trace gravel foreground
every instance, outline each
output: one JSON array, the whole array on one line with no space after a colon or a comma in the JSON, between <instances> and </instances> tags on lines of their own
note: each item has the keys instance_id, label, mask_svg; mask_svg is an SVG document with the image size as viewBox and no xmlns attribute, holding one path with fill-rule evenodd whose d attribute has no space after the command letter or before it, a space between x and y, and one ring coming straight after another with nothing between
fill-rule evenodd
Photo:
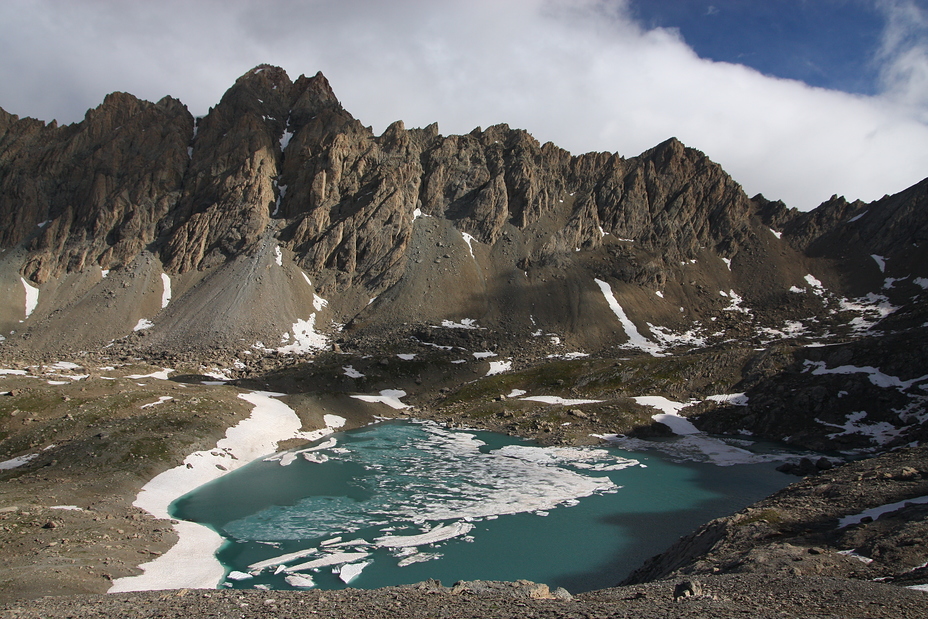
<instances>
[{"instance_id":1,"label":"gravel foreground","mask_svg":"<svg viewBox=\"0 0 928 619\"><path fill-rule=\"evenodd\" d=\"M202 617L282 619L315 616L352 619L407 618L561 618L565 619L703 617L718 619L750 617L884 617L921 619L928 615L928 593L877 583L813 577L796 578L753 575L721 575L687 581L669 580L580 594L570 599L535 599L531 597L540 587L531 583L458 583L453 587L442 587L435 582L373 590L350 589L330 591L186 590L52 597L19 602L0 607L0 616L19 619L60 619L83 617L132 619Z\"/></svg>"}]
</instances>

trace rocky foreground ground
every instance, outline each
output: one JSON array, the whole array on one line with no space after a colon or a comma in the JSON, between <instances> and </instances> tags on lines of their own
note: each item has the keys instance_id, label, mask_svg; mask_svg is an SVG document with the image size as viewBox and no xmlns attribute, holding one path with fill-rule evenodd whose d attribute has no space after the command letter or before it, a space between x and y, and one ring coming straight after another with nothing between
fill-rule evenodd
<instances>
[{"instance_id":1,"label":"rocky foreground ground","mask_svg":"<svg viewBox=\"0 0 928 619\"><path fill-rule=\"evenodd\" d=\"M7 454L36 453L27 464L0 473L0 617L289 617L317 615L336 617L779 617L922 617L928 615L928 592L905 588L927 583L928 505L917 501L928 496L928 447L909 447L827 470L811 466L813 473L771 497L736 514L710 522L643 566L619 588L554 598L543 585L498 583L426 584L372 591L251 591L189 590L103 595L115 579L137 573L137 566L167 551L177 540L171 526L131 506L140 488L157 473L181 462L192 451L212 448L228 427L250 415L250 406L238 397L241 387L201 384L207 377L178 366L169 381L154 376L159 367L131 363L108 369L99 366L77 370L31 367L26 375L4 375L0 399L1 438ZM580 434L604 433L648 415L620 397L608 404L548 410L542 414L498 397L517 378L507 377L449 394L443 405L422 399L415 413L449 423L483 427L572 443L580 437L548 432L547 417L564 416ZM309 369L289 370L240 383L244 389L270 388L291 393L286 398L308 429L322 426L322 413L338 411L353 428L371 421L371 410L345 408L348 397L317 391L314 381L331 381L331 372L321 359ZM421 379L430 393L440 392L443 375L421 374L419 366L371 361L367 372L391 373L383 379L413 389ZM573 384L573 366L552 366L558 372L535 379L563 389L558 380ZM865 511L897 503L886 515L868 516ZM88 373L78 381L67 374Z\"/></svg>"},{"instance_id":2,"label":"rocky foreground ground","mask_svg":"<svg viewBox=\"0 0 928 619\"><path fill-rule=\"evenodd\" d=\"M374 590L310 591L212 591L194 590L158 591L126 594L54 597L0 606L2 616L19 619L60 619L91 616L105 618L135 619L187 617L268 618L324 617L353 619L408 618L561 618L565 619L703 617L719 619L785 617L886 617L920 619L928 614L928 594L877 583L812 576L801 578L755 574L715 576L683 581L669 580L592 592L565 599L540 599L531 596L548 589L528 583L462 583L450 588L430 583Z\"/></svg>"}]
</instances>

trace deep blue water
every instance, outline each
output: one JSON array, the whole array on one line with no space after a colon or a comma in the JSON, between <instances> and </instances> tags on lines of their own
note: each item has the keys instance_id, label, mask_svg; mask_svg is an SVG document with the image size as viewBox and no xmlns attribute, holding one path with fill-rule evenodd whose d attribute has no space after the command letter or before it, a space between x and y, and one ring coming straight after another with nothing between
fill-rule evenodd
<instances>
[{"instance_id":1,"label":"deep blue water","mask_svg":"<svg viewBox=\"0 0 928 619\"><path fill-rule=\"evenodd\" d=\"M336 434L314 444L283 467L280 461L257 461L181 497L172 507L173 516L209 525L229 540L217 556L230 571L249 572L249 564L312 548L315 553L266 568L247 579L226 582L236 587L292 588L285 579L299 564L349 552L344 560L364 567L349 586L371 588L438 579L446 584L470 579L531 580L577 592L614 585L640 564L704 522L734 512L788 484L792 479L773 469L782 458L746 441L723 442L707 437L681 437L658 442L626 441L625 447L545 448L504 435L477 431L454 431L426 422L394 421ZM336 564L292 572L311 579L318 588L343 588ZM430 544L407 538L436 530L460 535ZM729 462L733 459L753 463L719 466L710 461Z\"/></svg>"}]
</instances>

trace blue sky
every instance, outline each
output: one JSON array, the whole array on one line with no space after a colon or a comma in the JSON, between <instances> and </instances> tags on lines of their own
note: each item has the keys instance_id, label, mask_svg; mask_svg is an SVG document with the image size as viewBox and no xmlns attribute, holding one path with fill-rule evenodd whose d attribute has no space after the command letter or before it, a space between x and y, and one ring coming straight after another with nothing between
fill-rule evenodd
<instances>
[{"instance_id":1,"label":"blue sky","mask_svg":"<svg viewBox=\"0 0 928 619\"><path fill-rule=\"evenodd\" d=\"M686 43L701 57L717 61L745 64L767 75L799 80L811 85L853 93L876 95L879 91L879 69L875 61L881 46L882 33L886 25L885 13L876 3L860 0L635 0L631 5L631 14L646 28L677 28Z\"/></svg>"},{"instance_id":2,"label":"blue sky","mask_svg":"<svg viewBox=\"0 0 928 619\"><path fill-rule=\"evenodd\" d=\"M501 123L528 130L541 142L550 141L574 153L609 150L630 158L672 136L717 160L750 194L760 193L805 211L836 194L868 201L903 190L928 175L928 0L359 0L83 0L5 0L0 3L0 107L14 114L74 123L112 91L125 91L153 101L169 94L181 99L195 115L204 115L236 78L261 62L283 66L293 78L323 70L346 109L378 133L399 118L410 128L437 122L445 135Z\"/></svg>"}]
</instances>

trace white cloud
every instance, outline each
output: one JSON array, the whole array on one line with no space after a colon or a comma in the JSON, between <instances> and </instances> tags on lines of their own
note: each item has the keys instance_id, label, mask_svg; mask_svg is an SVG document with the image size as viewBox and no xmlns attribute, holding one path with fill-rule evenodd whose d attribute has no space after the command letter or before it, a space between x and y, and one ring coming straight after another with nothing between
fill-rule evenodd
<instances>
[{"instance_id":1,"label":"white cloud","mask_svg":"<svg viewBox=\"0 0 928 619\"><path fill-rule=\"evenodd\" d=\"M928 122L928 10L917 5L913 0L881 0L880 5L886 17L887 25L883 33L882 44L877 57L881 70L880 75L885 96L907 107L924 122Z\"/></svg>"},{"instance_id":2,"label":"white cloud","mask_svg":"<svg viewBox=\"0 0 928 619\"><path fill-rule=\"evenodd\" d=\"M885 94L867 97L813 88L799 82L769 78L743 66L702 60L671 30L644 30L629 18L623 1L590 0L432 1L218 0L115 3L11 0L0 5L0 106L15 113L68 122L78 120L111 90L124 90L153 101L168 93L184 101L195 115L205 113L240 74L263 61L281 65L292 77L323 70L346 109L378 133L394 120L403 119L409 127L438 121L442 133L466 133L474 127L504 122L577 153L603 149L631 157L673 135L713 157L751 194L758 192L801 208L811 208L834 193L869 200L904 189L928 175L928 109L925 31L911 25L925 13L909 0L880 0L889 20L879 61Z\"/></svg>"}]
</instances>

